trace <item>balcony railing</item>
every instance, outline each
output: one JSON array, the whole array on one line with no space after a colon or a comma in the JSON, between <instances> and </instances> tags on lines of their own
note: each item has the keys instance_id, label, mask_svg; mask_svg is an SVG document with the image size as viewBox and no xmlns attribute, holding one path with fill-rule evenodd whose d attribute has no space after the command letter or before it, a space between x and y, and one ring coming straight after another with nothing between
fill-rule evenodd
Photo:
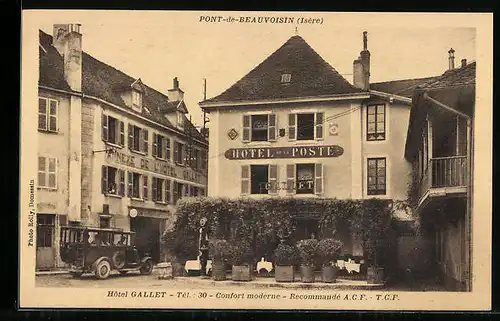
<instances>
[{"instance_id":1,"label":"balcony railing","mask_svg":"<svg viewBox=\"0 0 500 321\"><path fill-rule=\"evenodd\" d=\"M418 196L420 202L428 190L434 189L453 187L467 187L467 156L452 156L450 157L440 157L431 159L421 178L418 190Z\"/></svg>"}]
</instances>

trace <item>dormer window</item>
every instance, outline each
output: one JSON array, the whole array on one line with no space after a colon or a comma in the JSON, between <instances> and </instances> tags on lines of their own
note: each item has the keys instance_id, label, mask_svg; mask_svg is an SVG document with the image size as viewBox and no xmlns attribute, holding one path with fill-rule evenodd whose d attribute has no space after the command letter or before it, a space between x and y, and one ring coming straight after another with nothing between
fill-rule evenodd
<instances>
[{"instance_id":1,"label":"dormer window","mask_svg":"<svg viewBox=\"0 0 500 321\"><path fill-rule=\"evenodd\" d=\"M281 77L281 83L290 83L291 79L291 74L282 74Z\"/></svg>"},{"instance_id":2,"label":"dormer window","mask_svg":"<svg viewBox=\"0 0 500 321\"><path fill-rule=\"evenodd\" d=\"M142 93L136 90L133 90L132 93L132 101L133 109L134 109L140 112L142 107Z\"/></svg>"},{"instance_id":3,"label":"dormer window","mask_svg":"<svg viewBox=\"0 0 500 321\"><path fill-rule=\"evenodd\" d=\"M179 128L183 128L184 126L184 117L183 113L179 112L177 112L177 125Z\"/></svg>"}]
</instances>

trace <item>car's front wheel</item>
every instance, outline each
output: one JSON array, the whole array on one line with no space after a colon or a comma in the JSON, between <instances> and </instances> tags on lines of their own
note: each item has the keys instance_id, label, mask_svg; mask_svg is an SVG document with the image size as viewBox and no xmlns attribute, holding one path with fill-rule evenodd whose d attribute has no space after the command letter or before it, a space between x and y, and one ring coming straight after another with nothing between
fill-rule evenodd
<instances>
[{"instance_id":1,"label":"car's front wheel","mask_svg":"<svg viewBox=\"0 0 500 321\"><path fill-rule=\"evenodd\" d=\"M140 269L140 273L144 275L149 275L152 273L153 267L153 263L151 259L147 259L143 264Z\"/></svg>"},{"instance_id":2,"label":"car's front wheel","mask_svg":"<svg viewBox=\"0 0 500 321\"><path fill-rule=\"evenodd\" d=\"M105 279L110 275L111 269L111 265L109 261L104 259L98 263L96 267L95 274L98 279Z\"/></svg>"}]
</instances>

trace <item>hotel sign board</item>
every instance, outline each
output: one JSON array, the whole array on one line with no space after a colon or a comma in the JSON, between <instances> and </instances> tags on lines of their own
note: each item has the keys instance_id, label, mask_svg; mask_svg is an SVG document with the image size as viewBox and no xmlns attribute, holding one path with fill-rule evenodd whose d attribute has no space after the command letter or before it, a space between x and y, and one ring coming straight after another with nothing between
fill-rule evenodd
<instances>
[{"instance_id":1,"label":"hotel sign board","mask_svg":"<svg viewBox=\"0 0 500 321\"><path fill-rule=\"evenodd\" d=\"M342 155L345 149L337 145L323 145L321 146L302 146L280 147L245 148L232 148L227 150L224 154L227 159L234 160L263 159L297 158L315 158L338 157Z\"/></svg>"}]
</instances>

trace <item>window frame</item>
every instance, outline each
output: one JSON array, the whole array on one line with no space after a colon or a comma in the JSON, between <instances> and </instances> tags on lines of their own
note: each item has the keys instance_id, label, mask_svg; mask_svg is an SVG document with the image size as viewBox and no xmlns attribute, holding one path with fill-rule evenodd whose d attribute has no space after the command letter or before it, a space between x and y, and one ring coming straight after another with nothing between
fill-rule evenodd
<instances>
[{"instance_id":1,"label":"window frame","mask_svg":"<svg viewBox=\"0 0 500 321\"><path fill-rule=\"evenodd\" d=\"M366 160L366 183L367 185L366 192L368 196L388 196L388 166L387 157L367 157ZM384 160L384 174L383 176L385 180L384 186L383 190L379 188L379 183L378 181L380 177L378 168L378 162ZM370 175L370 161L375 161L375 170L376 170L374 178L375 180L375 190L370 190L370 186L369 181L371 176Z\"/></svg>"},{"instance_id":2,"label":"window frame","mask_svg":"<svg viewBox=\"0 0 500 321\"><path fill-rule=\"evenodd\" d=\"M103 186L101 185L101 193L107 196L122 197L126 196L126 172L122 169L113 166L103 165L101 173L101 184L106 182L106 190L104 193L102 189ZM110 179L110 169L114 170L114 180L113 180L115 191L114 193L110 192L110 184L112 183ZM104 173L104 168L106 173L106 180L102 176Z\"/></svg>"},{"instance_id":3,"label":"window frame","mask_svg":"<svg viewBox=\"0 0 500 321\"><path fill-rule=\"evenodd\" d=\"M270 172L269 164L250 164L249 167L249 182L250 186L249 193L251 195L266 195L270 194L268 189L265 189L267 188L261 186L260 188L260 192L258 193L254 193L254 188L253 190L254 185L253 180L253 169L258 167L265 168L266 168L266 180L265 185L269 184L269 170ZM261 191L265 190L265 192ZM259 182L262 183L264 182Z\"/></svg>"},{"instance_id":4,"label":"window frame","mask_svg":"<svg viewBox=\"0 0 500 321\"><path fill-rule=\"evenodd\" d=\"M51 190L57 190L58 188L58 161L57 157L45 156L39 155L38 158L38 169L37 184L37 188ZM39 178L41 173L43 173L45 182L47 184L43 185L40 185L40 181ZM50 176L52 173L54 176L54 186L49 186ZM40 171L40 159L43 158L44 160L44 169ZM54 160L54 171L50 171L50 160Z\"/></svg>"},{"instance_id":5,"label":"window frame","mask_svg":"<svg viewBox=\"0 0 500 321\"><path fill-rule=\"evenodd\" d=\"M315 184L315 179L316 163L299 163L295 164L295 193L301 195L315 195L315 189L316 191ZM299 192L299 178L298 174L299 168L303 166L310 166L311 168L311 172L312 176L311 177L311 181L313 182L312 189L310 189L310 192Z\"/></svg>"},{"instance_id":6,"label":"window frame","mask_svg":"<svg viewBox=\"0 0 500 321\"><path fill-rule=\"evenodd\" d=\"M161 177L153 176L152 179L152 201L156 203L160 203L162 204L166 203L165 196L165 191L164 193L166 183L166 179ZM161 196L161 199L158 199L158 196Z\"/></svg>"},{"instance_id":7,"label":"window frame","mask_svg":"<svg viewBox=\"0 0 500 321\"><path fill-rule=\"evenodd\" d=\"M140 90L133 89L132 92L132 106L136 108L140 111L143 105L143 101L142 92L138 91Z\"/></svg>"},{"instance_id":8,"label":"window frame","mask_svg":"<svg viewBox=\"0 0 500 321\"><path fill-rule=\"evenodd\" d=\"M59 131L59 101L56 99L47 97L39 96L38 99L39 103L38 110L38 130L40 131L52 133L58 133ZM43 114L40 111L40 100L44 100L45 102L45 113ZM41 128L40 125L40 117L44 114L45 120L45 128ZM55 115L51 115L51 102L55 102ZM52 117L55 118L55 129L52 129L50 125L50 121Z\"/></svg>"},{"instance_id":9,"label":"window frame","mask_svg":"<svg viewBox=\"0 0 500 321\"><path fill-rule=\"evenodd\" d=\"M366 125L365 132L367 141L383 141L387 140L387 107L385 103L378 104L370 104L366 106ZM381 106L383 109L383 113L384 117L383 124L383 131L378 131L379 115L378 111ZM369 122L370 111L373 107L375 109L374 118L375 118L373 122ZM375 127L373 134L369 132L369 125L373 123ZM383 135L383 138L378 138L379 135ZM375 137L370 137L372 135Z\"/></svg>"}]
</instances>

